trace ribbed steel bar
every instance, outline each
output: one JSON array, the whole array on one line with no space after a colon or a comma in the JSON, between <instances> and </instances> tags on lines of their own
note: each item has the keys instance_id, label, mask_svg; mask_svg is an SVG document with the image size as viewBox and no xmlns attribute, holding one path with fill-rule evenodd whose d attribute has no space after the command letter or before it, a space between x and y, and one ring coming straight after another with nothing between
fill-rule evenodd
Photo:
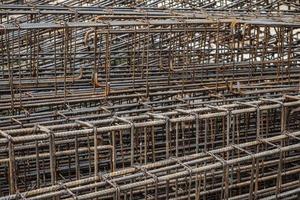
<instances>
[{"instance_id":1,"label":"ribbed steel bar","mask_svg":"<svg viewBox=\"0 0 300 200\"><path fill-rule=\"evenodd\" d=\"M300 34L299 1L242 0L160 1L152 0L148 1L122 0L114 1L96 0L86 1L68 0L50 1L44 0L11 1L0 4L0 199L198 199L299 199L299 175L300 85L299 76L300 50L299 46Z\"/></svg>"},{"instance_id":2,"label":"ribbed steel bar","mask_svg":"<svg viewBox=\"0 0 300 200\"><path fill-rule=\"evenodd\" d=\"M11 107L12 111L27 107L26 102L27 97L19 94L30 92L34 87L41 91L55 91L55 95L65 104L69 102L69 96L79 88L85 88L97 95L110 96L119 91L130 90L134 93L138 90L146 99L157 86L168 88L178 88L183 95L195 91L187 89L198 84L205 86L209 85L215 85L217 91L226 85L228 92L240 93L245 86L259 84L268 85L274 82L289 85L286 89L292 92L298 90L298 61L297 54L299 49L296 44L298 39L297 31L298 23L287 23L265 20L244 20L220 19L217 24L212 20L203 19L195 20L149 20L136 22L130 21L103 21L103 23L89 23L71 22L62 24L44 23L19 24L11 26L4 26L3 45L5 40L12 41L6 43L6 49L3 49L3 63L8 65L3 70L3 77L9 77L2 82L3 88L2 92L8 93L8 102L3 104ZM29 51L30 43L26 42L30 37L32 41L37 41L37 46L32 49L37 52ZM27 32L24 36L20 38L21 30ZM164 32L160 29L164 26L169 28ZM260 33L262 30L266 32L263 38ZM266 78L265 83L260 82L262 77ZM272 48L276 41L278 48ZM258 56L264 56L259 60L254 58ZM275 36L281 38L281 40L274 40ZM57 96L61 90L63 95ZM130 50L128 45L135 47ZM206 43L211 47L206 49ZM269 46L273 50L266 50ZM205 42L202 47L199 43ZM17 42L13 42L17 36ZM255 48L247 48L255 45ZM122 42L117 41L122 38ZM274 36L273 31L277 32ZM288 40L283 39L287 36Z\"/></svg>"},{"instance_id":3,"label":"ribbed steel bar","mask_svg":"<svg viewBox=\"0 0 300 200\"><path fill-rule=\"evenodd\" d=\"M226 198L236 199L253 195L260 198L273 198L274 194L281 196L285 196L288 192L297 194L297 190L289 190L299 187L299 179L295 175L299 174L299 168L296 167L299 162L299 139L300 133L296 132L290 133L284 131L281 135L239 144L232 144L226 147L184 157L172 158L162 161L141 166L137 166L103 175L103 174L77 181L67 182L63 184L73 193L79 192L80 195L76 195L76 199L87 199L96 198L105 199L114 197L123 198L130 196L132 199L147 198L151 199L162 198L166 187L170 187L169 197L196 198L222 198L220 191L227 190L228 194ZM59 185L53 186L27 192L23 194L25 198L32 199L42 199L56 197L63 199L71 199L70 194L66 194L63 188ZM284 163L284 171L279 174L272 169L282 162ZM247 178L239 179L236 173L249 174ZM281 185L272 184L277 178L283 178ZM217 180L225 180L230 179L226 187ZM255 193L251 186L254 182L260 184L259 188L255 188ZM247 173L255 168L259 170L255 177L252 176L253 172ZM231 156L228 160L223 157L225 152L230 152ZM286 154L285 160L276 159L280 154ZM280 141L289 141L288 145L280 146ZM223 171L224 167L229 169L229 173L224 175ZM91 192L89 191L95 188L100 191ZM190 186L185 185L188 183L186 179L190 180ZM204 190L203 181L207 182ZM258 160L258 166L254 163ZM131 178L135 181L130 183ZM186 195L191 191L191 195ZM259 151L255 150L259 147Z\"/></svg>"},{"instance_id":4,"label":"ribbed steel bar","mask_svg":"<svg viewBox=\"0 0 300 200\"><path fill-rule=\"evenodd\" d=\"M87 173L98 173L98 165L101 170L113 169L127 166L131 166L137 163L146 163L164 159L173 156L180 156L195 153L197 149L205 149L209 150L233 143L254 140L259 137L264 137L277 134L281 131L298 129L298 123L288 123L286 119L297 119L297 113L296 109L300 104L296 97L287 97L274 99L262 99L258 101L245 102L235 101L235 103L215 106L206 104L199 107L195 106L184 112L179 109L170 108L163 116L161 114L137 109L132 116L126 118L126 112L119 113L113 111L113 108L101 108L85 110L78 110L55 113L56 117L63 118L59 121L53 121L51 125L39 125L39 122L33 123L34 127L30 128L20 128L1 131L3 137L0 141L2 144L0 164L12 163L9 168L19 169L10 173L12 177L18 177L15 181L20 185L17 186L19 191L23 190L23 183L33 179L41 173L45 176L50 173L54 184L59 176L54 173L54 169L63 177L71 179L78 177L78 173L85 177ZM74 118L68 115L75 113L88 115L96 111L102 111L91 118ZM102 152L101 161L93 167L94 159L98 152ZM27 170L19 168L23 162L28 162ZM51 158L56 160L56 167L48 168L51 164ZM10 149L13 153L13 157L5 157L6 153ZM43 171L35 174L41 164ZM48 178L44 179L40 181L46 186ZM45 143L49 137L51 133L52 141ZM10 144L14 144L8 150L4 148ZM78 161L74 164L74 154ZM257 115L256 121L250 118ZM15 116L14 121L22 120ZM95 143L95 138L99 138L99 142ZM49 120L49 113L44 119ZM89 145L87 149L85 146L87 141ZM164 107L154 110L158 111ZM49 143L51 147L47 148Z\"/></svg>"}]
</instances>

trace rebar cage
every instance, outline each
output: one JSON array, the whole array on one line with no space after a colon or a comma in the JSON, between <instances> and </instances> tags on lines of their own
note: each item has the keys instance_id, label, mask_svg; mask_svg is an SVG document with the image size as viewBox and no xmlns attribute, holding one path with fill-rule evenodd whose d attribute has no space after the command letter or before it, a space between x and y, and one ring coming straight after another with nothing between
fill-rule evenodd
<instances>
[{"instance_id":1,"label":"rebar cage","mask_svg":"<svg viewBox=\"0 0 300 200\"><path fill-rule=\"evenodd\" d=\"M0 6L0 114L0 199L232 199L299 199L300 132L299 57L300 32L299 1L233 1L225 0L179 1L175 0L157 1L42 1L4 1Z\"/></svg>"}]
</instances>

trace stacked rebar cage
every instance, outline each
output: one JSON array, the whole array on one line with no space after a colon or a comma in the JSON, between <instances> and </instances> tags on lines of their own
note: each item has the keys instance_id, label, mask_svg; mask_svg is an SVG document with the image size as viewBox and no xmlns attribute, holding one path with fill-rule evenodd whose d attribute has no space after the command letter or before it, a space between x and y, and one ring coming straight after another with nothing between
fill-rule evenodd
<instances>
[{"instance_id":1,"label":"stacked rebar cage","mask_svg":"<svg viewBox=\"0 0 300 200\"><path fill-rule=\"evenodd\" d=\"M65 1L10 1L0 5L1 37L0 82L0 199L233 199L299 199L300 193L300 80L300 34L299 1L215 1L211 0L195 1Z\"/></svg>"}]
</instances>

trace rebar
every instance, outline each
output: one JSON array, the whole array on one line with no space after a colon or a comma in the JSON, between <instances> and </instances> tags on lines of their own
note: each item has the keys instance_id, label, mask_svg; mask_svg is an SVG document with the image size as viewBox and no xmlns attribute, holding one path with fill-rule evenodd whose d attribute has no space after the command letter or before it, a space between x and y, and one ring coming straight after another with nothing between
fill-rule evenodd
<instances>
[{"instance_id":1,"label":"rebar","mask_svg":"<svg viewBox=\"0 0 300 200\"><path fill-rule=\"evenodd\" d=\"M77 0L43 1L3 1L0 7L0 191L0 199L208 199L299 199L300 173L300 94L300 56L300 35L299 0L288 1L248 0L155 1L136 0L104 1L100 0L82 1Z\"/></svg>"}]
</instances>

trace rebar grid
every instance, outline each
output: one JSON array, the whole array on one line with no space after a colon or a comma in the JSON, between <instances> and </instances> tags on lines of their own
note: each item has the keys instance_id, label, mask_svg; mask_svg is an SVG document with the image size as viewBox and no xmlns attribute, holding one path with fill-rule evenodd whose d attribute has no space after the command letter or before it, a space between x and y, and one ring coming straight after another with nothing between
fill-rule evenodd
<instances>
[{"instance_id":1,"label":"rebar grid","mask_svg":"<svg viewBox=\"0 0 300 200\"><path fill-rule=\"evenodd\" d=\"M8 96L3 95L2 110L9 110L14 113L33 105L27 105L27 99L34 98L37 103L40 98L31 92L34 88L38 91L42 91L41 102L50 95L59 105L60 99L65 104L69 104L74 98L78 99L72 92L80 92L83 98L92 93L102 97L113 96L121 94L139 93L145 98L150 98L151 93L166 91L164 94L170 93L176 95L181 94L182 98L188 95L193 95L203 88L195 89L195 85L205 87L213 86L218 94L224 90L228 93L248 95L251 91L243 92L244 88L257 88L262 89L262 93L279 91L296 92L299 86L298 52L299 28L300 24L264 21L219 19L217 23L212 20L203 19L196 20L192 19L182 20L149 20L143 21L121 21L117 20L98 22L70 22L62 24L50 23L31 23L15 25L4 25L2 39L2 61L3 65L2 74L4 78L2 82L2 92Z\"/></svg>"},{"instance_id":2,"label":"rebar grid","mask_svg":"<svg viewBox=\"0 0 300 200\"><path fill-rule=\"evenodd\" d=\"M232 1L228 0L180 1L175 0L161 1L82 1L66 0L58 2L38 1L33 0L26 3L0 5L0 149L0 199L225 199L299 199L299 136L300 113L299 80L299 33L300 28L299 1Z\"/></svg>"},{"instance_id":3,"label":"rebar grid","mask_svg":"<svg viewBox=\"0 0 300 200\"><path fill-rule=\"evenodd\" d=\"M158 199L165 198L170 199L174 198L179 199L197 199L201 198L210 199L220 199L261 198L272 199L286 197L291 197L291 199L298 199L297 194L299 191L299 155L299 132L283 132L280 135L266 138L259 138L253 141L239 144L232 144L226 147L222 148L182 157L174 157L161 161L145 165L138 165L119 171L106 174L99 173L93 177L87 178L77 181L73 181L55 185L38 190L34 190L20 194L23 198L34 199L60 198L61 199L91 199L95 198L104 199L122 199L126 198L135 199ZM13 199L19 195L9 196Z\"/></svg>"},{"instance_id":4,"label":"rebar grid","mask_svg":"<svg viewBox=\"0 0 300 200\"><path fill-rule=\"evenodd\" d=\"M125 117L127 112L114 112L113 108L100 107L88 110L78 110L52 113L54 119L50 125L44 125L42 121L30 123L27 121L29 128L20 128L14 127L14 131L8 125L6 130L2 130L0 141L2 145L0 164L3 164L3 174L9 176L3 179L2 189L5 194L7 190L6 185L11 185L10 193L26 190L31 187L39 187L54 184L58 181L78 179L105 171L110 171L139 164L153 162L175 156L182 156L226 146L233 143L239 143L279 134L287 129L292 130L299 128L298 109L300 102L297 97L286 97L277 99L262 99L258 101L244 102L236 101L231 104L221 105L205 104L200 107L194 105L192 109L186 106L179 108L169 108L167 113L164 107L160 108L151 107L151 111L141 109L131 110L131 116ZM10 118L15 122L21 122L23 118ZM49 123L50 113L46 113L46 124ZM43 119L42 115L38 115L38 120ZM296 121L287 123L287 119ZM163 114L159 112L163 108ZM7 184L4 180L10 180ZM33 186L32 182L38 184ZM77 113L81 116L76 117Z\"/></svg>"}]
</instances>

